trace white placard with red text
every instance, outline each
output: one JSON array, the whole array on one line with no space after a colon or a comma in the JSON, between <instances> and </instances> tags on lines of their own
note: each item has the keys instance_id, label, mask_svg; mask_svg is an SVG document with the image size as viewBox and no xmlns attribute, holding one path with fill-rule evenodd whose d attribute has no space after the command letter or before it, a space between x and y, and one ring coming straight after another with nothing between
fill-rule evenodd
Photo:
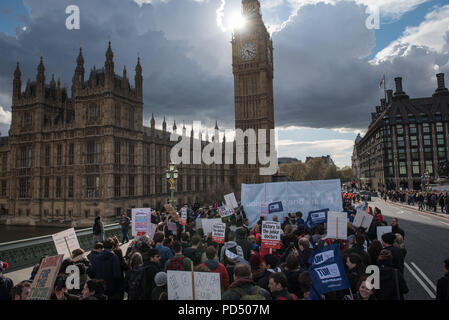
<instances>
[{"instance_id":1,"label":"white placard with red text","mask_svg":"<svg viewBox=\"0 0 449 320\"><path fill-rule=\"evenodd\" d=\"M226 223L216 223L213 225L212 232L212 241L216 242L217 243L224 244L225 240Z\"/></svg>"},{"instance_id":2,"label":"white placard with red text","mask_svg":"<svg viewBox=\"0 0 449 320\"><path fill-rule=\"evenodd\" d=\"M278 249L281 247L280 241L281 233L281 223L279 222L267 221L262 221L262 242L261 244L263 248L267 248Z\"/></svg>"}]
</instances>

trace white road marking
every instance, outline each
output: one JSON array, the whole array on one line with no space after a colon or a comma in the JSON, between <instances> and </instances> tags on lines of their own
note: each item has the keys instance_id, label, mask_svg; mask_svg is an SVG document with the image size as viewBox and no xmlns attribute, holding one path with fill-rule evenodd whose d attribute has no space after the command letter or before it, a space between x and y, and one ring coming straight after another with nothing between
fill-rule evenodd
<instances>
[{"instance_id":1,"label":"white road marking","mask_svg":"<svg viewBox=\"0 0 449 320\"><path fill-rule=\"evenodd\" d=\"M405 211L401 211L397 212L397 214L403 214L404 212Z\"/></svg>"},{"instance_id":2,"label":"white road marking","mask_svg":"<svg viewBox=\"0 0 449 320\"><path fill-rule=\"evenodd\" d=\"M446 225L449 225L449 223L444 222L440 221L439 222Z\"/></svg>"},{"instance_id":3,"label":"white road marking","mask_svg":"<svg viewBox=\"0 0 449 320\"><path fill-rule=\"evenodd\" d=\"M414 262L411 262L411 263L415 268L427 282L436 293L437 287L435 285L427 276Z\"/></svg>"},{"instance_id":4,"label":"white road marking","mask_svg":"<svg viewBox=\"0 0 449 320\"><path fill-rule=\"evenodd\" d=\"M435 295L428 287L416 274L409 265L405 262L404 263L405 267L408 269L411 274L415 277L418 282L424 289L429 295L432 299L435 299L436 297Z\"/></svg>"}]
</instances>

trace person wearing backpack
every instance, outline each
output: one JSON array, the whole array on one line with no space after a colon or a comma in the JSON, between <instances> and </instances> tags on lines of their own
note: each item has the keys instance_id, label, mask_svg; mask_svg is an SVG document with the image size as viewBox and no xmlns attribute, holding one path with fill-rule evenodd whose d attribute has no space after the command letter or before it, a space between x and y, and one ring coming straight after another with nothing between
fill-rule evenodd
<instances>
[{"instance_id":1,"label":"person wearing backpack","mask_svg":"<svg viewBox=\"0 0 449 320\"><path fill-rule=\"evenodd\" d=\"M235 280L230 286L228 290L226 290L222 296L222 300L271 300L271 296L268 291L256 285L252 279L252 275L250 266L246 264L236 264L234 271L234 276Z\"/></svg>"},{"instance_id":2,"label":"person wearing backpack","mask_svg":"<svg viewBox=\"0 0 449 320\"><path fill-rule=\"evenodd\" d=\"M99 216L98 215L95 219L93 227L93 243L95 244L99 242L104 242L104 226L101 220L101 217Z\"/></svg>"},{"instance_id":3,"label":"person wearing backpack","mask_svg":"<svg viewBox=\"0 0 449 320\"><path fill-rule=\"evenodd\" d=\"M165 265L165 271L171 270L186 271L192 271L192 269L193 263L191 259L182 255L182 247L180 243L181 242L175 241L173 244L173 248L174 256L167 261Z\"/></svg>"},{"instance_id":4,"label":"person wearing backpack","mask_svg":"<svg viewBox=\"0 0 449 320\"><path fill-rule=\"evenodd\" d=\"M445 301L449 300L449 259L444 260L444 269L445 275L441 278L438 280L437 287L437 291L436 300L440 300Z\"/></svg>"},{"instance_id":5,"label":"person wearing backpack","mask_svg":"<svg viewBox=\"0 0 449 320\"><path fill-rule=\"evenodd\" d=\"M273 300L297 300L297 298L294 293L290 293L288 292L287 283L287 279L284 273L282 272L274 272L276 273L272 273L269 277L269 281L268 286Z\"/></svg>"}]
</instances>

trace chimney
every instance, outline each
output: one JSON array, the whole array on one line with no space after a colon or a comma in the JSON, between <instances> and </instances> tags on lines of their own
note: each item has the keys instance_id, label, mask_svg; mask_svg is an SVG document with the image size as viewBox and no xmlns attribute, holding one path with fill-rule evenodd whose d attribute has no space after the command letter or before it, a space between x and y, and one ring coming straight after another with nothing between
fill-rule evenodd
<instances>
[{"instance_id":1,"label":"chimney","mask_svg":"<svg viewBox=\"0 0 449 320\"><path fill-rule=\"evenodd\" d=\"M381 111L381 106L376 106L376 112L378 115Z\"/></svg>"},{"instance_id":2,"label":"chimney","mask_svg":"<svg viewBox=\"0 0 449 320\"><path fill-rule=\"evenodd\" d=\"M393 94L396 96L403 95L406 93L403 90L402 81L402 77L397 77L396 79L395 77L396 92Z\"/></svg>"},{"instance_id":3,"label":"chimney","mask_svg":"<svg viewBox=\"0 0 449 320\"><path fill-rule=\"evenodd\" d=\"M391 104L393 95L393 90L389 89L388 91L387 89L387 105Z\"/></svg>"},{"instance_id":4,"label":"chimney","mask_svg":"<svg viewBox=\"0 0 449 320\"><path fill-rule=\"evenodd\" d=\"M377 116L377 114L375 113L371 113L371 121L374 122L376 120Z\"/></svg>"},{"instance_id":5,"label":"chimney","mask_svg":"<svg viewBox=\"0 0 449 320\"><path fill-rule=\"evenodd\" d=\"M440 73L436 75L437 79L438 88L437 88L435 92L437 93L444 92L448 92L448 90L445 86L445 77L444 79L445 74L444 73Z\"/></svg>"}]
</instances>

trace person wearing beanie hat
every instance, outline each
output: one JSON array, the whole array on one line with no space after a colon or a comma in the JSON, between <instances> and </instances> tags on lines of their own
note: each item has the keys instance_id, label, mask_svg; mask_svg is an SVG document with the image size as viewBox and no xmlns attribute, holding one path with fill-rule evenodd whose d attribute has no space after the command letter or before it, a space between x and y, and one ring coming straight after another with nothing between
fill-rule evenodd
<instances>
[{"instance_id":1,"label":"person wearing beanie hat","mask_svg":"<svg viewBox=\"0 0 449 320\"><path fill-rule=\"evenodd\" d=\"M4 270L8 268L8 263L4 262L0 260L0 301L8 300L12 300L11 291L14 286L13 281L9 278L4 276L3 274Z\"/></svg>"},{"instance_id":2,"label":"person wearing beanie hat","mask_svg":"<svg viewBox=\"0 0 449 320\"><path fill-rule=\"evenodd\" d=\"M152 300L166 300L168 299L167 286L167 274L164 272L160 272L156 274L154 279L156 286L152 291Z\"/></svg>"},{"instance_id":3,"label":"person wearing beanie hat","mask_svg":"<svg viewBox=\"0 0 449 320\"><path fill-rule=\"evenodd\" d=\"M394 242L396 238L394 233L390 232L391 233L386 233L382 235L382 244L384 248L385 249L390 251L392 255L393 259L392 262L392 266L397 269L402 273L404 272L404 257L401 249L394 246L393 245Z\"/></svg>"}]
</instances>

